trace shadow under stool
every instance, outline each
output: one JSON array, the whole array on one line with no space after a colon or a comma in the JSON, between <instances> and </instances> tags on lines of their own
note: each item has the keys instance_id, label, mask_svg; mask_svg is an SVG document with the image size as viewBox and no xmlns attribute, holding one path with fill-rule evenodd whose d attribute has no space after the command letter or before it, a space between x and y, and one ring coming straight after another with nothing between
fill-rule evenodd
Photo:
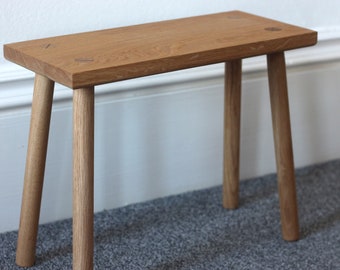
<instances>
[{"instance_id":1,"label":"shadow under stool","mask_svg":"<svg viewBox=\"0 0 340 270\"><path fill-rule=\"evenodd\" d=\"M35 79L25 176L17 248L16 263L21 266L32 266L35 261L35 253L49 130L52 102L55 82L62 84L73 90L73 269L85 270L93 268L93 258L94 242L93 234L94 142L94 89L97 85L200 66L225 62L224 143L223 206L230 209L238 208L241 92L242 59L260 55L267 55L268 74L279 191L282 235L285 240L292 241L299 239L299 231L291 134L284 51L314 45L317 41L317 32L310 30L238 11L221 13L166 21L99 31L67 35L4 45L4 54L7 59L35 72Z\"/></svg>"}]
</instances>

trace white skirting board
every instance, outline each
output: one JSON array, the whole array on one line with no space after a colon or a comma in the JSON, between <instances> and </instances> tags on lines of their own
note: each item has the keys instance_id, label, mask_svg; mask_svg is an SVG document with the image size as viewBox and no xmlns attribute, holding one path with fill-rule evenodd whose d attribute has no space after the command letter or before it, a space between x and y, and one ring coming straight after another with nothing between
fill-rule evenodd
<instances>
[{"instance_id":1,"label":"white skirting board","mask_svg":"<svg viewBox=\"0 0 340 270\"><path fill-rule=\"evenodd\" d=\"M95 211L107 209L178 193L200 189L221 184L222 180L223 112L223 64L210 66L137 79L98 87L96 91L95 140ZM340 126L336 121L340 116L340 38L323 39L316 47L287 52L288 80L295 162L296 168L340 157ZM0 232L17 229L19 218L29 123L29 119L33 80L33 74L13 65L7 64L0 67L0 224ZM241 180L275 172L275 166L270 109L265 57L259 57L244 61L242 105L241 156ZM52 116L41 215L41 224L72 216L72 91L56 84L55 99Z\"/></svg>"}]
</instances>

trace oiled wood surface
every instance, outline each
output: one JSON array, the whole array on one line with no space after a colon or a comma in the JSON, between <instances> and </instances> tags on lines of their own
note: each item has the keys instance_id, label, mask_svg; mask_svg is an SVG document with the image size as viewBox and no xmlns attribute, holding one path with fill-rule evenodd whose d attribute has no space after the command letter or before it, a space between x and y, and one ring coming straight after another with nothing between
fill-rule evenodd
<instances>
[{"instance_id":1,"label":"oiled wood surface","mask_svg":"<svg viewBox=\"0 0 340 270\"><path fill-rule=\"evenodd\" d=\"M238 11L229 12L165 21L77 34L49 38L4 45L4 54L7 59L62 84L74 89L127 79L226 61L313 45L317 42L317 32L260 17Z\"/></svg>"},{"instance_id":2,"label":"oiled wood surface","mask_svg":"<svg viewBox=\"0 0 340 270\"><path fill-rule=\"evenodd\" d=\"M35 258L39 219L44 177L48 141L51 113L54 88L54 82L43 76L37 75L35 79L32 106L31 120L28 146L26 160L26 165L24 183L24 188L22 200L19 230L17 247L16 260L17 265L24 267L31 267L35 262Z\"/></svg>"},{"instance_id":3,"label":"oiled wood surface","mask_svg":"<svg viewBox=\"0 0 340 270\"><path fill-rule=\"evenodd\" d=\"M93 212L94 214L94 87L78 89L73 92L73 155L73 270L89 270L93 269L94 235Z\"/></svg>"},{"instance_id":4,"label":"oiled wood surface","mask_svg":"<svg viewBox=\"0 0 340 270\"><path fill-rule=\"evenodd\" d=\"M291 132L288 94L284 53L275 53L267 56L269 84L272 117L274 140L277 169L281 222L283 239L290 241L295 241L299 239L299 232L298 209L295 181L294 164L293 150Z\"/></svg>"},{"instance_id":5,"label":"oiled wood surface","mask_svg":"<svg viewBox=\"0 0 340 270\"><path fill-rule=\"evenodd\" d=\"M224 106L224 144L223 189L223 206L228 209L235 209L238 207L239 195L239 171L240 149L240 134L241 112L241 94L242 60L233 60L235 61L230 61L225 64L225 83Z\"/></svg>"}]
</instances>

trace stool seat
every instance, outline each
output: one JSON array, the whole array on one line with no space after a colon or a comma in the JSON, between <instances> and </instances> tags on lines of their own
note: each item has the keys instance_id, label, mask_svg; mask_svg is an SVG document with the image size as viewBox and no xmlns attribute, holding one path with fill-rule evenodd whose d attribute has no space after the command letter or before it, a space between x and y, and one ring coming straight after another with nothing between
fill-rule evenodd
<instances>
[{"instance_id":1,"label":"stool seat","mask_svg":"<svg viewBox=\"0 0 340 270\"><path fill-rule=\"evenodd\" d=\"M43 183L54 87L54 83L57 82L73 89L73 258L73 269L88 270L93 268L94 239L93 235L94 175L94 90L97 85L150 75L216 63L225 62L223 196L223 207L230 209L238 208L239 197L239 160L242 58L260 55L267 55L268 74L280 204L282 237L288 241L299 240L299 231L294 169L284 51L314 45L317 41L317 32L310 30L238 11L221 13L84 33L61 36L4 45L5 58L35 72L35 77L29 138L16 258L16 264L26 267L34 264Z\"/></svg>"},{"instance_id":2,"label":"stool seat","mask_svg":"<svg viewBox=\"0 0 340 270\"><path fill-rule=\"evenodd\" d=\"M276 21L238 11L231 11L222 13L139 25L42 39L5 45L4 54L7 59L39 74L43 74L54 81L74 89L155 74L249 57L313 45L316 41L316 32Z\"/></svg>"}]
</instances>

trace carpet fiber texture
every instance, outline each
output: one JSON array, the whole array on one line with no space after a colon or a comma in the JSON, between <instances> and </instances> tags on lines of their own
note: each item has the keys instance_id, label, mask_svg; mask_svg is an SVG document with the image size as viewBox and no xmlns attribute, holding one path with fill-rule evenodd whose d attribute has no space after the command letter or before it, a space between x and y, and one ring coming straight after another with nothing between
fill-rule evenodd
<instances>
[{"instance_id":1,"label":"carpet fiber texture","mask_svg":"<svg viewBox=\"0 0 340 270\"><path fill-rule=\"evenodd\" d=\"M340 269L340 160L329 162L296 170L301 239L295 242L287 242L281 239L280 222L276 175L269 175L244 181L240 185L240 207L236 210L224 210L221 205L221 186L164 198L98 213L95 216L95 269L245 269ZM72 244L71 219L39 226L36 266L29 269L72 269ZM15 266L15 252L17 232L0 233L0 269L23 269Z\"/></svg>"}]
</instances>

